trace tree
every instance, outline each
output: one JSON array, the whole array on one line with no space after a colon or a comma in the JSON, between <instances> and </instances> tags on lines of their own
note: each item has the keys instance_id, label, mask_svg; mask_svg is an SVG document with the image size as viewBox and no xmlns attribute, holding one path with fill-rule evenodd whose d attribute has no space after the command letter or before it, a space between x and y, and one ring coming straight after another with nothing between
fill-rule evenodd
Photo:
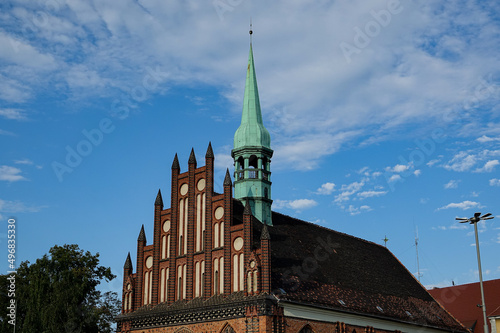
<instances>
[{"instance_id":1,"label":"tree","mask_svg":"<svg viewBox=\"0 0 500 333\"><path fill-rule=\"evenodd\" d=\"M67 332L75 333L112 332L112 324L120 309L120 303L116 292L109 292L102 294L97 288L103 279L108 282L116 277L109 268L99 265L99 253L94 255L79 249L78 245L68 245L60 246L56 245L49 250L49 255L46 254L32 265L27 261L21 263L17 271L15 284L17 309L16 318L16 332L29 333L48 333ZM0 305L4 310L8 300L4 296L7 284L7 274L0 277L1 298ZM0 314L0 328L2 332L12 332L12 327L7 322L6 314L3 309Z\"/></svg>"}]
</instances>

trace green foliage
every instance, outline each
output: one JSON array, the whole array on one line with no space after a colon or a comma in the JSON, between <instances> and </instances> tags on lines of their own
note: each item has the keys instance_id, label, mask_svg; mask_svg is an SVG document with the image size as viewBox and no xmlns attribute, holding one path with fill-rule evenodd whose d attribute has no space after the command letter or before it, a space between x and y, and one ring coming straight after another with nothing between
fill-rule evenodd
<instances>
[{"instance_id":1,"label":"green foliage","mask_svg":"<svg viewBox=\"0 0 500 333\"><path fill-rule=\"evenodd\" d=\"M116 293L108 292L103 294L96 288L102 280L109 281L115 278L110 269L99 265L99 254L93 255L89 252L85 252L76 245L65 245L61 247L56 245L45 255L33 264L22 262L17 271L16 280L16 298L17 305L16 332L27 333L50 333L67 332L75 333L112 332L112 324L120 309L120 303ZM4 295L7 285L7 275L0 276L0 283L1 293L0 306L5 309L9 300ZM0 332L12 332L12 326L8 325L3 309L0 314Z\"/></svg>"}]
</instances>

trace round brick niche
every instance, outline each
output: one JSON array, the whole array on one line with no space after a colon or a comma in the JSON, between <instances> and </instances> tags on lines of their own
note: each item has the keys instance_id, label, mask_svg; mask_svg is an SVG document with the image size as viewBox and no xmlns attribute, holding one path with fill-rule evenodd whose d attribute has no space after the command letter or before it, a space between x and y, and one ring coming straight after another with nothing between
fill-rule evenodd
<instances>
[{"instance_id":1,"label":"round brick niche","mask_svg":"<svg viewBox=\"0 0 500 333\"><path fill-rule=\"evenodd\" d=\"M238 251L242 249L243 247L244 241L242 237L237 237L233 242L233 246L236 251Z\"/></svg>"}]
</instances>

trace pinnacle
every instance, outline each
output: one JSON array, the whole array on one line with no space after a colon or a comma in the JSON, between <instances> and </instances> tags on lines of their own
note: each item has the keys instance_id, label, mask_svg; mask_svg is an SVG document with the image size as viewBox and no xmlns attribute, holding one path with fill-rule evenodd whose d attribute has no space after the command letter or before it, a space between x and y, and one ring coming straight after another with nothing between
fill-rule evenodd
<instances>
[{"instance_id":1,"label":"pinnacle","mask_svg":"<svg viewBox=\"0 0 500 333\"><path fill-rule=\"evenodd\" d=\"M229 169L227 169L223 185L226 186L231 186L232 184L231 177L229 171Z\"/></svg>"},{"instance_id":2,"label":"pinnacle","mask_svg":"<svg viewBox=\"0 0 500 333\"><path fill-rule=\"evenodd\" d=\"M175 170L173 169L177 169L179 170L180 168L177 154L175 154L174 160L172 164L172 169Z\"/></svg>"},{"instance_id":3,"label":"pinnacle","mask_svg":"<svg viewBox=\"0 0 500 333\"><path fill-rule=\"evenodd\" d=\"M265 224L264 223L261 235L261 240L270 240L270 236L268 228L269 227Z\"/></svg>"},{"instance_id":4,"label":"pinnacle","mask_svg":"<svg viewBox=\"0 0 500 333\"><path fill-rule=\"evenodd\" d=\"M245 205L243 214L246 215L252 215L252 212L251 207L249 203L249 200L247 200Z\"/></svg>"},{"instance_id":5,"label":"pinnacle","mask_svg":"<svg viewBox=\"0 0 500 333\"><path fill-rule=\"evenodd\" d=\"M142 225L139 236L138 237L138 242L142 242L146 243L146 238L144 229L144 225Z\"/></svg>"},{"instance_id":6,"label":"pinnacle","mask_svg":"<svg viewBox=\"0 0 500 333\"><path fill-rule=\"evenodd\" d=\"M192 148L190 156L188 162L188 164L196 164L196 159L194 151L194 148Z\"/></svg>"},{"instance_id":7,"label":"pinnacle","mask_svg":"<svg viewBox=\"0 0 500 333\"><path fill-rule=\"evenodd\" d=\"M205 157L206 158L213 158L214 156L214 154L212 148L211 142L209 142L209 143Z\"/></svg>"},{"instance_id":8,"label":"pinnacle","mask_svg":"<svg viewBox=\"0 0 500 333\"><path fill-rule=\"evenodd\" d=\"M124 265L124 269L132 269L132 264L130 254L130 252L129 252Z\"/></svg>"},{"instance_id":9,"label":"pinnacle","mask_svg":"<svg viewBox=\"0 0 500 333\"><path fill-rule=\"evenodd\" d=\"M162 199L161 190L159 189L155 202L155 206L156 205L162 206L160 207L163 208L163 203Z\"/></svg>"}]
</instances>

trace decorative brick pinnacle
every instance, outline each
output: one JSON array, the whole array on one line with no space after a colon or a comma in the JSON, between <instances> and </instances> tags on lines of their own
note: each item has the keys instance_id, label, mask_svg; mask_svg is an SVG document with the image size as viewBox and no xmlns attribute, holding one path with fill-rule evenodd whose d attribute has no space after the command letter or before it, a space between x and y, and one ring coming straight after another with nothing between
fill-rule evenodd
<instances>
[{"instance_id":1,"label":"decorative brick pinnacle","mask_svg":"<svg viewBox=\"0 0 500 333\"><path fill-rule=\"evenodd\" d=\"M177 154L175 154L174 160L172 164L172 169L180 169L178 158Z\"/></svg>"},{"instance_id":2,"label":"decorative brick pinnacle","mask_svg":"<svg viewBox=\"0 0 500 333\"><path fill-rule=\"evenodd\" d=\"M146 243L146 237L144 229L144 225L142 225L138 238L138 242L142 242Z\"/></svg>"},{"instance_id":3,"label":"decorative brick pinnacle","mask_svg":"<svg viewBox=\"0 0 500 333\"><path fill-rule=\"evenodd\" d=\"M229 169L227 169L223 185L226 186L231 186L232 184L231 177L229 171Z\"/></svg>"},{"instance_id":4,"label":"decorative brick pinnacle","mask_svg":"<svg viewBox=\"0 0 500 333\"><path fill-rule=\"evenodd\" d=\"M157 205L161 206L162 209L163 207L163 203L162 199L161 190L159 189L155 202L155 206Z\"/></svg>"},{"instance_id":5,"label":"decorative brick pinnacle","mask_svg":"<svg viewBox=\"0 0 500 333\"><path fill-rule=\"evenodd\" d=\"M132 269L132 264L130 254L130 252L129 252L124 265L124 269L129 270L127 269Z\"/></svg>"},{"instance_id":6,"label":"decorative brick pinnacle","mask_svg":"<svg viewBox=\"0 0 500 333\"><path fill-rule=\"evenodd\" d=\"M192 148L190 156L188 162L188 164L196 164L196 159L194 151L194 149Z\"/></svg>"},{"instance_id":7,"label":"decorative brick pinnacle","mask_svg":"<svg viewBox=\"0 0 500 333\"><path fill-rule=\"evenodd\" d=\"M270 240L270 236L268 228L266 224L264 224L263 227L261 235L261 240Z\"/></svg>"},{"instance_id":8,"label":"decorative brick pinnacle","mask_svg":"<svg viewBox=\"0 0 500 333\"><path fill-rule=\"evenodd\" d=\"M246 200L246 204L245 205L243 214L246 215L252 215L252 212L251 207L249 203L249 200Z\"/></svg>"},{"instance_id":9,"label":"decorative brick pinnacle","mask_svg":"<svg viewBox=\"0 0 500 333\"><path fill-rule=\"evenodd\" d=\"M211 142L209 142L209 143L205 157L206 158L213 158L214 156L213 150L212 149Z\"/></svg>"}]
</instances>

